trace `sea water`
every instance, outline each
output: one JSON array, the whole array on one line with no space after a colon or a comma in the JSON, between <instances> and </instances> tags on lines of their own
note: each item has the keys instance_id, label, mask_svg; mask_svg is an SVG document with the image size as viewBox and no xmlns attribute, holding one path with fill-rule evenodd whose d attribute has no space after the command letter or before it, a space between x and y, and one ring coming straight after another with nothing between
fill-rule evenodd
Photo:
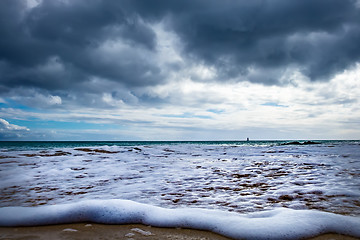
<instances>
[{"instance_id":1,"label":"sea water","mask_svg":"<svg viewBox=\"0 0 360 240\"><path fill-rule=\"evenodd\" d=\"M360 141L314 141L320 144L287 145L278 141L229 142L220 142L0 142L0 226L37 225L84 221L118 224L129 223L142 223L156 226L187 227L212 231L234 238L287 238L291 239L311 236L326 232L335 232L360 237ZM259 232L254 234L254 227L263 229Z\"/></svg>"}]
</instances>

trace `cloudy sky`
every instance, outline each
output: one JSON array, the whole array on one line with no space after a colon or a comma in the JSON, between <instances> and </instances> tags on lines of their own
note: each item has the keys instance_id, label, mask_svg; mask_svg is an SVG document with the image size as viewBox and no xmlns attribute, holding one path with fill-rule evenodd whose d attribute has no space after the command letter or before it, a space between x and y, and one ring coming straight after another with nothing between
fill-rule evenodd
<instances>
[{"instance_id":1,"label":"cloudy sky","mask_svg":"<svg viewBox=\"0 0 360 240\"><path fill-rule=\"evenodd\" d=\"M0 140L244 140L247 136L251 139L360 139L360 0L352 0L173 0L0 0Z\"/></svg>"}]
</instances>

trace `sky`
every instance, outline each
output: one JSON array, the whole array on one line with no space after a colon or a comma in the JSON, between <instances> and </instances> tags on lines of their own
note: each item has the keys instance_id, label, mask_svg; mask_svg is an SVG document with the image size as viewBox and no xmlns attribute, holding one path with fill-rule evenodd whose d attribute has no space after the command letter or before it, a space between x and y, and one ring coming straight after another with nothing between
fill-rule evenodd
<instances>
[{"instance_id":1,"label":"sky","mask_svg":"<svg viewBox=\"0 0 360 240\"><path fill-rule=\"evenodd\" d=\"M181 0L0 0L0 140L244 140L248 137L252 140L314 139L360 139L360 0Z\"/></svg>"}]
</instances>

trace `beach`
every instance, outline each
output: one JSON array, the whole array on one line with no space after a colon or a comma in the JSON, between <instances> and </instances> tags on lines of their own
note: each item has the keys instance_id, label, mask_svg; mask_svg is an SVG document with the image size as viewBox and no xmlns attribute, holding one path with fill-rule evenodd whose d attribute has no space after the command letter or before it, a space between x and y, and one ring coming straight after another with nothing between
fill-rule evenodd
<instances>
[{"instance_id":1,"label":"beach","mask_svg":"<svg viewBox=\"0 0 360 240\"><path fill-rule=\"evenodd\" d=\"M320 141L315 144L269 141L255 142L248 142L106 142L56 142L2 143L0 150L0 234L1 239L187 239L274 239L354 239L360 237L359 179L360 173L359 165L360 151L358 141Z\"/></svg>"},{"instance_id":2,"label":"beach","mask_svg":"<svg viewBox=\"0 0 360 240\"><path fill-rule=\"evenodd\" d=\"M54 239L52 240L73 239L83 240L92 239L125 239L129 240L133 239L144 240L213 240L224 240L231 239L211 232L190 229L170 228L164 228L152 227L138 224L124 225L106 225L87 223L79 223L77 224L54 225L50 226L24 227L12 228L0 228L0 239L4 240L6 239L23 240L25 239L30 240L34 239L41 240ZM355 240L358 238L337 234L324 234L311 238L307 238L310 240Z\"/></svg>"},{"instance_id":3,"label":"beach","mask_svg":"<svg viewBox=\"0 0 360 240\"><path fill-rule=\"evenodd\" d=\"M102 239L147 239L151 240L160 239L196 240L214 239L215 240L223 240L230 239L217 234L205 231L184 229L166 228L159 228L146 226L137 224L131 225L106 225L86 223L84 224L80 223L78 224L71 224L36 227L8 228L0 228L0 239L56 239Z\"/></svg>"}]
</instances>

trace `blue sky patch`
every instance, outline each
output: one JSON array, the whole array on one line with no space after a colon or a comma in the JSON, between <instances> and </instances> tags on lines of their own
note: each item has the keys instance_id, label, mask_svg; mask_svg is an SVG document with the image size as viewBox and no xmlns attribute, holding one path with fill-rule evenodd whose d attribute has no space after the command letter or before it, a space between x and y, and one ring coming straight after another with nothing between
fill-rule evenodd
<instances>
[{"instance_id":1,"label":"blue sky patch","mask_svg":"<svg viewBox=\"0 0 360 240\"><path fill-rule=\"evenodd\" d=\"M260 105L265 106L279 107L283 107L285 108L289 107L285 105L281 105L274 102L267 102L263 104Z\"/></svg>"}]
</instances>

